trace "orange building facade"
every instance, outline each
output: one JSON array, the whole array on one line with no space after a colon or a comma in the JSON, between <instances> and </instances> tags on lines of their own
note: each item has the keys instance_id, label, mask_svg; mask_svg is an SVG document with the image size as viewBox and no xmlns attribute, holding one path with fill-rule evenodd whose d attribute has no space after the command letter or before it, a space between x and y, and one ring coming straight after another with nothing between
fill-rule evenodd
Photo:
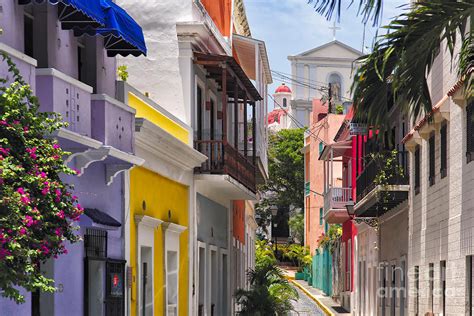
<instances>
[{"instance_id":1,"label":"orange building facade","mask_svg":"<svg viewBox=\"0 0 474 316\"><path fill-rule=\"evenodd\" d=\"M336 135L344 119L344 115L332 114L327 113L328 107L319 100L314 98L312 113L310 119L310 133L306 134L304 151L305 157L305 245L309 246L311 255L314 255L318 246L318 242L325 231L324 210L324 198L321 196L324 191L324 162L318 159L323 149L325 144L331 143ZM335 181L342 181L342 168L335 168L333 176Z\"/></svg>"}]
</instances>

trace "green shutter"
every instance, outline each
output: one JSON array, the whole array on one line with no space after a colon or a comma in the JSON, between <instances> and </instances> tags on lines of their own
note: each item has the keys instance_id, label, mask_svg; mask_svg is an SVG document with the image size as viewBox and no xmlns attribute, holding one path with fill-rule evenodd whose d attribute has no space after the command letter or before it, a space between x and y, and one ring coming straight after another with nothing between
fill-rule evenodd
<instances>
[{"instance_id":1,"label":"green shutter","mask_svg":"<svg viewBox=\"0 0 474 316\"><path fill-rule=\"evenodd\" d=\"M320 213L319 224L322 225L323 225L323 208L320 208Z\"/></svg>"}]
</instances>

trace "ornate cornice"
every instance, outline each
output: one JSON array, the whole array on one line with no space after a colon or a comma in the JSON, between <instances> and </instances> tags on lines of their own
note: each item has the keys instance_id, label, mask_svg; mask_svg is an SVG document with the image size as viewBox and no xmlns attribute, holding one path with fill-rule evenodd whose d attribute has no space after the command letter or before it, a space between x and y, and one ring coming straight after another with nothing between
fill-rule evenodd
<instances>
[{"instance_id":1,"label":"ornate cornice","mask_svg":"<svg viewBox=\"0 0 474 316\"><path fill-rule=\"evenodd\" d=\"M203 162L207 160L207 157L188 145L179 140L160 127L143 118L137 118L135 121L135 128L136 134L135 139L137 146L138 146L172 164L186 170L191 170L196 167L200 166Z\"/></svg>"}]
</instances>

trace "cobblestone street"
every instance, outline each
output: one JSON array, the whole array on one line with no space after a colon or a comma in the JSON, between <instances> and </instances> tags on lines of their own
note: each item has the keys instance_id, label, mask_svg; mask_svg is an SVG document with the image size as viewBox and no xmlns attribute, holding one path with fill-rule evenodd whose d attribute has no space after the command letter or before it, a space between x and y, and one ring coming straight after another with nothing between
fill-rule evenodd
<instances>
[{"instance_id":1,"label":"cobblestone street","mask_svg":"<svg viewBox=\"0 0 474 316\"><path fill-rule=\"evenodd\" d=\"M319 316L320 315L324 315L324 314L316 303L311 299L302 291L299 288L295 287L298 293L299 297L298 301L294 304L294 308L295 310L290 314L292 315L307 316L311 315L311 316L315 315Z\"/></svg>"}]
</instances>

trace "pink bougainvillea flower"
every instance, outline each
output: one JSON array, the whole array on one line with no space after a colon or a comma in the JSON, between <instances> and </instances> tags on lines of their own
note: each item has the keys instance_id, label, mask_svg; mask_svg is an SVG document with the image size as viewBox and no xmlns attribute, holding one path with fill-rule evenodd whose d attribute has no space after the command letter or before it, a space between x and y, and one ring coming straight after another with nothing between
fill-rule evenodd
<instances>
[{"instance_id":1,"label":"pink bougainvillea flower","mask_svg":"<svg viewBox=\"0 0 474 316\"><path fill-rule=\"evenodd\" d=\"M56 228L55 231L56 236L61 236L62 234L62 230L60 228Z\"/></svg>"},{"instance_id":2,"label":"pink bougainvillea flower","mask_svg":"<svg viewBox=\"0 0 474 316\"><path fill-rule=\"evenodd\" d=\"M29 130L29 127L28 126L24 126L23 129L26 134Z\"/></svg>"},{"instance_id":3,"label":"pink bougainvillea flower","mask_svg":"<svg viewBox=\"0 0 474 316\"><path fill-rule=\"evenodd\" d=\"M53 145L54 150L55 149L59 149L60 147L60 145L56 143L54 144Z\"/></svg>"},{"instance_id":4,"label":"pink bougainvillea flower","mask_svg":"<svg viewBox=\"0 0 474 316\"><path fill-rule=\"evenodd\" d=\"M60 156L58 155L54 155L51 157L55 160L59 160Z\"/></svg>"},{"instance_id":5,"label":"pink bougainvillea flower","mask_svg":"<svg viewBox=\"0 0 474 316\"><path fill-rule=\"evenodd\" d=\"M25 227L21 227L19 231L20 235L26 235L27 231Z\"/></svg>"},{"instance_id":6,"label":"pink bougainvillea flower","mask_svg":"<svg viewBox=\"0 0 474 316\"><path fill-rule=\"evenodd\" d=\"M0 125L7 126L8 126L8 125L7 121L3 120L0 120Z\"/></svg>"},{"instance_id":7,"label":"pink bougainvillea flower","mask_svg":"<svg viewBox=\"0 0 474 316\"><path fill-rule=\"evenodd\" d=\"M65 214L63 210L60 210L57 214L57 215L59 218L64 219L65 218Z\"/></svg>"},{"instance_id":8,"label":"pink bougainvillea flower","mask_svg":"<svg viewBox=\"0 0 474 316\"><path fill-rule=\"evenodd\" d=\"M42 173L39 173L40 178L46 178L47 176L45 172L40 172Z\"/></svg>"},{"instance_id":9,"label":"pink bougainvillea flower","mask_svg":"<svg viewBox=\"0 0 474 316\"><path fill-rule=\"evenodd\" d=\"M37 157L36 153L37 149L38 148L34 147L32 148L27 148L26 151L31 155L29 156L33 159L36 159Z\"/></svg>"},{"instance_id":10,"label":"pink bougainvillea flower","mask_svg":"<svg viewBox=\"0 0 474 316\"><path fill-rule=\"evenodd\" d=\"M49 254L50 250L47 246L43 245L40 247L42 253L45 255Z\"/></svg>"},{"instance_id":11,"label":"pink bougainvillea flower","mask_svg":"<svg viewBox=\"0 0 474 316\"><path fill-rule=\"evenodd\" d=\"M24 193L25 195L25 189L21 188L19 188L15 191L23 195Z\"/></svg>"},{"instance_id":12,"label":"pink bougainvillea flower","mask_svg":"<svg viewBox=\"0 0 474 316\"><path fill-rule=\"evenodd\" d=\"M34 223L34 221L32 217L28 215L26 215L24 221L23 219L23 223L28 227L31 227Z\"/></svg>"},{"instance_id":13,"label":"pink bougainvillea flower","mask_svg":"<svg viewBox=\"0 0 474 316\"><path fill-rule=\"evenodd\" d=\"M24 194L26 195L22 195L20 200L21 200L22 203L26 205L30 203L31 202L29 197L27 196L29 195Z\"/></svg>"},{"instance_id":14,"label":"pink bougainvillea flower","mask_svg":"<svg viewBox=\"0 0 474 316\"><path fill-rule=\"evenodd\" d=\"M5 155L3 156L7 156L9 154L10 150L11 149L7 148L0 147L0 154Z\"/></svg>"},{"instance_id":15,"label":"pink bougainvillea flower","mask_svg":"<svg viewBox=\"0 0 474 316\"><path fill-rule=\"evenodd\" d=\"M6 250L8 249L0 248L0 260L3 260L5 257L10 255L11 254L10 251Z\"/></svg>"},{"instance_id":16,"label":"pink bougainvillea flower","mask_svg":"<svg viewBox=\"0 0 474 316\"><path fill-rule=\"evenodd\" d=\"M20 121L19 120L15 120L14 119L13 124L20 124Z\"/></svg>"}]
</instances>

